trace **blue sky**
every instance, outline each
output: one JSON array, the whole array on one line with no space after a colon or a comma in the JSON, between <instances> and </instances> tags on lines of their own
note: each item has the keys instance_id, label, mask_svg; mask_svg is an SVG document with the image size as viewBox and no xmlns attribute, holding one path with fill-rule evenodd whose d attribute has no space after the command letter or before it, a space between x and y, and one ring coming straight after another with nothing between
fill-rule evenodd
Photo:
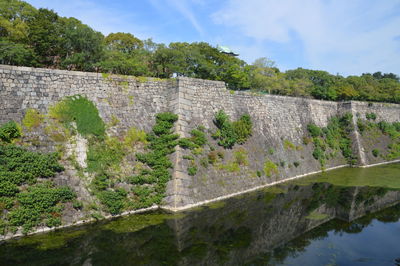
<instances>
[{"instance_id":1,"label":"blue sky","mask_svg":"<svg viewBox=\"0 0 400 266\"><path fill-rule=\"evenodd\" d=\"M325 70L334 74L338 73L345 76L378 71L400 74L400 0L130 0L99 1L89 0L27 0L35 7L43 7L52 9L62 16L75 17L106 35L111 32L128 32L142 39L152 38L157 42L193 42L204 41L214 45L227 45L240 54L240 58L250 63L260 57L267 57L275 61L282 71L299 67Z\"/></svg>"}]
</instances>

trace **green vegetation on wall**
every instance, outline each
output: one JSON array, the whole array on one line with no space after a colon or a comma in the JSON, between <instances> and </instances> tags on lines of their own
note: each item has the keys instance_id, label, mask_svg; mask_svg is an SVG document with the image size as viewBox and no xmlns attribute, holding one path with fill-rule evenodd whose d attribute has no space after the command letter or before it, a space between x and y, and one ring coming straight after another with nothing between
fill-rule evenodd
<instances>
[{"instance_id":1,"label":"green vegetation on wall","mask_svg":"<svg viewBox=\"0 0 400 266\"><path fill-rule=\"evenodd\" d=\"M31 131L34 127L35 128L39 127L43 120L43 117L38 110L32 109L28 109L22 121L23 126L29 130L27 131Z\"/></svg>"},{"instance_id":2,"label":"green vegetation on wall","mask_svg":"<svg viewBox=\"0 0 400 266\"><path fill-rule=\"evenodd\" d=\"M232 122L231 123L230 118L222 109L216 113L214 122L218 130L213 134L213 138L218 139L218 145L222 146L225 148L232 148L236 144L242 144L246 142L248 138L252 135L252 124L251 119L249 115L242 115L239 120Z\"/></svg>"},{"instance_id":3,"label":"green vegetation on wall","mask_svg":"<svg viewBox=\"0 0 400 266\"><path fill-rule=\"evenodd\" d=\"M374 157L380 156L387 160L392 160L400 158L400 122L389 123L385 121L375 122L376 116L371 117L371 113L366 115L367 120L359 118L357 122L357 126L362 136L372 139L372 145L374 145L383 134L389 137L391 141L385 150L381 151L374 149L371 151Z\"/></svg>"},{"instance_id":4,"label":"green vegetation on wall","mask_svg":"<svg viewBox=\"0 0 400 266\"><path fill-rule=\"evenodd\" d=\"M43 154L29 151L25 149L12 144L0 143L0 224L1 222L0 235L10 231L16 231L19 227L23 227L23 232L28 232L33 228L40 225L45 225L51 227L61 225L61 215L65 202L74 200L75 195L69 187L56 187L51 181L45 180L54 176L58 172L63 171L63 167L58 162L57 154Z\"/></svg>"},{"instance_id":5,"label":"green vegetation on wall","mask_svg":"<svg viewBox=\"0 0 400 266\"><path fill-rule=\"evenodd\" d=\"M22 136L22 132L21 128L17 123L13 121L10 121L0 126L0 141L8 143L10 143L14 140Z\"/></svg>"},{"instance_id":6,"label":"green vegetation on wall","mask_svg":"<svg viewBox=\"0 0 400 266\"><path fill-rule=\"evenodd\" d=\"M147 137L148 144L147 147L148 153L139 153L136 155L138 160L146 166L142 169L140 169L139 174L131 177L131 183L135 185L134 191L141 192L137 194L138 200L135 204L137 208L141 208L150 206L153 204L159 204L165 196L166 184L172 177L168 169L174 166L167 156L173 153L178 142L179 135L173 134L172 129L179 116L167 112L165 113L160 113L156 115L156 123L153 127L152 132Z\"/></svg>"},{"instance_id":7,"label":"green vegetation on wall","mask_svg":"<svg viewBox=\"0 0 400 266\"><path fill-rule=\"evenodd\" d=\"M324 167L327 160L332 159L336 157L338 151L341 151L342 155L347 161L350 165L354 165L357 161L357 157L353 154L352 147L352 143L350 138L350 134L353 129L352 122L352 116L349 112L339 117L332 117L329 121L327 127L321 128L314 124L309 124L307 128L310 135L311 135L314 146L313 157L320 162L321 166Z\"/></svg>"},{"instance_id":8,"label":"green vegetation on wall","mask_svg":"<svg viewBox=\"0 0 400 266\"><path fill-rule=\"evenodd\" d=\"M100 138L104 137L105 133L105 125L100 117L97 109L95 105L89 100L85 97L78 95L74 95L76 96L67 97L53 106L49 110L49 116L54 119L61 123L68 128L73 127L74 122L78 133L84 136L92 135L96 137Z\"/></svg>"}]
</instances>

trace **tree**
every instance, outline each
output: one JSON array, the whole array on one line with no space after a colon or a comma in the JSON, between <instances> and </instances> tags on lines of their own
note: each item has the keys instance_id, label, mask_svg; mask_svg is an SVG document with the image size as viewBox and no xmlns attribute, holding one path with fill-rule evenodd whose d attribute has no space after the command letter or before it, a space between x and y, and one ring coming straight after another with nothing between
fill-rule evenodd
<instances>
[{"instance_id":1,"label":"tree","mask_svg":"<svg viewBox=\"0 0 400 266\"><path fill-rule=\"evenodd\" d=\"M27 22L37 13L36 9L27 3L22 1L16 0L0 0L0 38L5 38L11 41L16 42L21 42L26 44L28 40L28 27Z\"/></svg>"},{"instance_id":2,"label":"tree","mask_svg":"<svg viewBox=\"0 0 400 266\"><path fill-rule=\"evenodd\" d=\"M74 18L61 18L60 21L62 28L63 35L61 40L62 44L61 46L60 55L62 58L62 66L68 69L81 70L88 71L93 70L96 63L99 62L103 54L103 41L104 37L100 32L96 32L88 26L83 24L78 20Z\"/></svg>"},{"instance_id":3,"label":"tree","mask_svg":"<svg viewBox=\"0 0 400 266\"><path fill-rule=\"evenodd\" d=\"M4 39L0 41L0 64L5 64L21 66L28 66L35 65L35 55L33 50L26 45L20 43L16 43Z\"/></svg>"},{"instance_id":4,"label":"tree","mask_svg":"<svg viewBox=\"0 0 400 266\"><path fill-rule=\"evenodd\" d=\"M39 9L37 13L36 13L29 19L28 24L28 33L29 43L32 47L38 57L38 63L43 66L51 66L55 65L58 66L61 52L62 43L61 32L62 28L59 22L59 17L56 13L51 10L45 9Z\"/></svg>"},{"instance_id":5,"label":"tree","mask_svg":"<svg viewBox=\"0 0 400 266\"><path fill-rule=\"evenodd\" d=\"M108 49L111 50L115 50L124 53L128 54L135 50L144 48L144 42L139 39L133 36L132 34L128 33L123 33L119 32L117 33L111 33L105 38L105 42Z\"/></svg>"}]
</instances>

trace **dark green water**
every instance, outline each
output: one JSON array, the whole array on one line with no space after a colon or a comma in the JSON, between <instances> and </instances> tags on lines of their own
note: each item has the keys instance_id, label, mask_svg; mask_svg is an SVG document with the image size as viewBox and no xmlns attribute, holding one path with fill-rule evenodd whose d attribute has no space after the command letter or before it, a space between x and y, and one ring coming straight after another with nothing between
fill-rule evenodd
<instances>
[{"instance_id":1,"label":"dark green water","mask_svg":"<svg viewBox=\"0 0 400 266\"><path fill-rule=\"evenodd\" d=\"M282 265L400 265L400 163L367 169L342 169L280 185L178 214L173 215L160 212L142 214L100 223L0 243L0 265Z\"/></svg>"}]
</instances>

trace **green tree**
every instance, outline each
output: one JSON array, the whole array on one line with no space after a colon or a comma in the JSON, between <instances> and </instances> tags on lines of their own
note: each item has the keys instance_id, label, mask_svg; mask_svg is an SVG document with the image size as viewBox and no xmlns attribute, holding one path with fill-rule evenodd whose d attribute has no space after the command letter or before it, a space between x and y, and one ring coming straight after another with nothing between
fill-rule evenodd
<instances>
[{"instance_id":1,"label":"green tree","mask_svg":"<svg viewBox=\"0 0 400 266\"><path fill-rule=\"evenodd\" d=\"M103 54L103 41L104 37L100 32L96 32L88 26L83 24L78 20L74 18L62 18L59 20L62 33L60 54L61 53L62 59L61 63L63 67L69 69L89 71L94 69L94 65L100 60Z\"/></svg>"},{"instance_id":2,"label":"green tree","mask_svg":"<svg viewBox=\"0 0 400 266\"><path fill-rule=\"evenodd\" d=\"M61 52L62 42L62 28L59 22L59 17L56 13L51 10L45 9L39 9L32 17L28 22L29 27L28 32L29 44L31 45L38 57L38 63L43 66L58 66Z\"/></svg>"}]
</instances>

